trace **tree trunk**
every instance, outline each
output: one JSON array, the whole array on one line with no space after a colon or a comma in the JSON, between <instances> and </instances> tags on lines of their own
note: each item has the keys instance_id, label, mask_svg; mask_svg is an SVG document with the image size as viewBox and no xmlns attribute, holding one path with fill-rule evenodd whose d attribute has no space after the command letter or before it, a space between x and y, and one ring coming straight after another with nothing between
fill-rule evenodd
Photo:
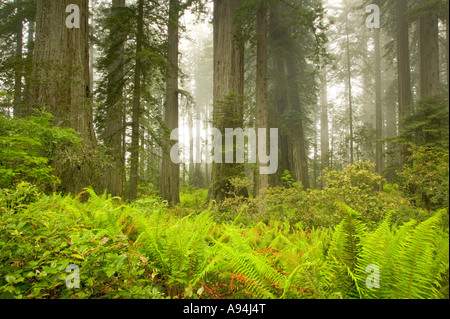
<instances>
[{"instance_id":1,"label":"tree trunk","mask_svg":"<svg viewBox=\"0 0 450 319\"><path fill-rule=\"evenodd\" d=\"M178 96L178 65L179 43L179 29L178 25L179 21L179 0L170 0L168 31L168 58L169 62L166 90L165 121L167 128L170 132L179 127L179 120L178 109L179 105ZM180 165L172 162L170 155L171 147L175 141L170 141L170 139L166 139L163 148L163 155L160 185L160 196L170 204L174 205L180 202L179 192L180 182Z\"/></svg>"},{"instance_id":2,"label":"tree trunk","mask_svg":"<svg viewBox=\"0 0 450 319\"><path fill-rule=\"evenodd\" d=\"M22 97L23 102L21 106L21 116L25 117L30 115L30 106L28 100L30 96L30 85L32 73L31 69L24 72L25 85ZM27 48L26 65L31 66L33 59L34 38L35 30L35 26L34 17L28 21L28 31Z\"/></svg>"},{"instance_id":3,"label":"tree trunk","mask_svg":"<svg viewBox=\"0 0 450 319\"><path fill-rule=\"evenodd\" d=\"M89 1L83 0L66 0L62 1L46 0L38 0L37 5L36 28L36 37L34 50L33 73L30 90L30 103L35 108L45 107L49 112L53 114L55 123L61 123L65 127L70 127L78 132L83 142L83 153L87 155L82 158L81 163L74 164L70 161L68 167L64 166L65 159L56 159L54 165L57 172L61 172L62 189L68 192L78 192L84 187L89 186L92 177L91 160L87 152L95 146L95 137L93 127L93 116L90 87L89 66L89 26L88 22L89 12ZM80 10L80 28L70 29L66 27L66 8L70 3L78 6Z\"/></svg>"},{"instance_id":4,"label":"tree trunk","mask_svg":"<svg viewBox=\"0 0 450 319\"><path fill-rule=\"evenodd\" d=\"M132 135L130 153L130 176L129 199L134 201L137 197L138 175L139 169L139 156L140 112L141 86L141 56L144 27L144 0L139 0L138 5L137 29L136 42L136 56L134 80L134 91L132 113Z\"/></svg>"},{"instance_id":5,"label":"tree trunk","mask_svg":"<svg viewBox=\"0 0 450 319\"><path fill-rule=\"evenodd\" d=\"M376 95L375 100L376 108L375 106L376 120L376 156L375 154L376 162L376 172L381 175L382 174L383 166L382 155L383 157L383 142L381 141L383 137L383 125L382 102L381 72L381 48L380 29L375 27L374 32L375 54L375 83Z\"/></svg>"},{"instance_id":6,"label":"tree trunk","mask_svg":"<svg viewBox=\"0 0 450 319\"><path fill-rule=\"evenodd\" d=\"M439 93L439 41L438 18L437 13L424 13L420 18L419 22L420 26L419 42L420 50L420 91L422 99L431 97ZM428 0L422 0L422 3L426 3Z\"/></svg>"},{"instance_id":7,"label":"tree trunk","mask_svg":"<svg viewBox=\"0 0 450 319\"><path fill-rule=\"evenodd\" d=\"M320 139L321 147L321 171L325 170L330 168L330 150L329 131L328 108L328 98L327 81L327 77L326 68L322 69L321 80L321 90L320 94L321 116L320 120L321 124L321 141ZM321 185L323 188L323 181Z\"/></svg>"},{"instance_id":8,"label":"tree trunk","mask_svg":"<svg viewBox=\"0 0 450 319\"><path fill-rule=\"evenodd\" d=\"M350 163L353 164L354 162L354 147L353 124L353 111L352 82L351 61L351 57L349 37L349 26L348 15L347 13L346 22L346 43L347 65L348 87L348 92L349 114L349 132L350 154Z\"/></svg>"},{"instance_id":9,"label":"tree trunk","mask_svg":"<svg viewBox=\"0 0 450 319\"><path fill-rule=\"evenodd\" d=\"M446 22L446 47L445 52L446 66L447 84L447 89L449 89L450 83L450 61L449 48L450 34L449 17L447 17Z\"/></svg>"},{"instance_id":10,"label":"tree trunk","mask_svg":"<svg viewBox=\"0 0 450 319\"><path fill-rule=\"evenodd\" d=\"M244 51L242 46L236 42L241 31L239 25L235 20L236 16L235 11L243 5L243 0L214 0L214 96L213 101L214 105L213 126L222 133L222 145L225 145L225 128L243 128L243 104L244 82ZM215 200L219 202L223 201L229 195L232 190L230 179L237 176L241 176L244 172L243 165L235 163L214 163L212 164L211 183L208 195L208 201Z\"/></svg>"},{"instance_id":11,"label":"tree trunk","mask_svg":"<svg viewBox=\"0 0 450 319\"><path fill-rule=\"evenodd\" d=\"M265 151L269 153L269 141L268 134L269 130L268 123L268 63L268 45L267 41L268 23L268 7L267 2L263 1L258 11L257 16L257 33L258 37L257 42L257 61L256 94L256 110L255 127L258 140L265 137L266 143ZM260 163L259 156L259 150L258 146L256 150L257 158L257 167L255 173L256 181L255 194L257 195L261 193L261 191L268 188L268 175L259 173L259 167L268 165ZM265 136L260 136L258 132L258 128L266 129L266 133Z\"/></svg>"},{"instance_id":12,"label":"tree trunk","mask_svg":"<svg viewBox=\"0 0 450 319\"><path fill-rule=\"evenodd\" d=\"M302 109L299 98L298 89L298 74L297 67L293 58L287 57L285 59L285 69L288 86L287 99L288 111L290 112L288 121L289 137L289 144L292 148L291 157L292 155L291 167L294 179L301 182L304 188L306 189L310 188L310 184L308 168L308 156L303 121L301 117Z\"/></svg>"},{"instance_id":13,"label":"tree trunk","mask_svg":"<svg viewBox=\"0 0 450 319\"><path fill-rule=\"evenodd\" d=\"M269 119L269 125L272 127L280 127L279 136L278 171L269 178L270 186L274 187L284 185L283 176L284 172L291 169L289 162L290 157L288 134L286 127L283 122L283 115L287 110L287 82L284 64L284 57L285 49L279 39L286 39L288 35L284 26L283 28L279 2L272 2L270 9L270 26L269 38L271 46L271 66L273 87L272 102L273 106Z\"/></svg>"},{"instance_id":14,"label":"tree trunk","mask_svg":"<svg viewBox=\"0 0 450 319\"><path fill-rule=\"evenodd\" d=\"M408 8L407 0L397 0L397 51L398 73L398 109L399 117L398 115L399 126L398 133L401 134L404 129L403 120L409 116L411 112L412 100L410 66L409 43L408 20L407 14ZM406 163L407 151L407 146L401 146L400 153L400 164L402 165Z\"/></svg>"},{"instance_id":15,"label":"tree trunk","mask_svg":"<svg viewBox=\"0 0 450 319\"><path fill-rule=\"evenodd\" d=\"M17 21L15 40L16 40L16 52L14 82L14 95L13 99L14 117L22 117L22 93L23 63L23 20ZM22 9L18 5L17 10L17 15L20 15ZM20 4L21 0L15 0L15 3Z\"/></svg>"},{"instance_id":16,"label":"tree trunk","mask_svg":"<svg viewBox=\"0 0 450 319\"><path fill-rule=\"evenodd\" d=\"M118 27L114 27L111 31L110 39L111 47L110 51L112 55L108 72L107 105L105 124L105 134L104 141L107 148L108 155L112 157L112 165L104 168L104 188L113 196L121 196L123 189L124 161L123 155L122 135L125 134L123 127L124 108L123 101L123 80L124 74L123 59L124 47L126 36ZM113 18L120 14L120 10L125 7L125 0L113 0L111 10L111 15Z\"/></svg>"}]
</instances>

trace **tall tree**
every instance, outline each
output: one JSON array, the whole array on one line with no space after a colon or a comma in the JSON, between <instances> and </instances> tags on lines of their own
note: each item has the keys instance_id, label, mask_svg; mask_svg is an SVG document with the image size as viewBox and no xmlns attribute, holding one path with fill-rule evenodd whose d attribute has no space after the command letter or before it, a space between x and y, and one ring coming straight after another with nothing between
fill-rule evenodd
<instances>
[{"instance_id":1,"label":"tall tree","mask_svg":"<svg viewBox=\"0 0 450 319\"><path fill-rule=\"evenodd\" d=\"M398 110L399 114L398 118L399 124L399 133L403 132L403 125L404 119L408 117L411 113L412 99L410 65L408 21L408 5L407 0L397 0L397 43L398 91ZM400 163L405 164L407 153L407 146L401 146L400 155Z\"/></svg>"},{"instance_id":2,"label":"tall tree","mask_svg":"<svg viewBox=\"0 0 450 319\"><path fill-rule=\"evenodd\" d=\"M21 0L14 0L18 12L17 15L18 16L15 36L16 40L16 57L15 61L16 65L15 69L14 86L14 116L18 117L22 116L22 91L23 87L22 83L23 75L23 22L20 16L19 11L24 10L21 7Z\"/></svg>"},{"instance_id":3,"label":"tall tree","mask_svg":"<svg viewBox=\"0 0 450 319\"><path fill-rule=\"evenodd\" d=\"M321 114L320 121L321 125L320 134L321 138L320 142L321 148L321 170L330 169L330 151L329 132L328 109L328 99L327 80L327 76L326 67L324 66L321 73L321 89L320 96Z\"/></svg>"},{"instance_id":4,"label":"tall tree","mask_svg":"<svg viewBox=\"0 0 450 319\"><path fill-rule=\"evenodd\" d=\"M244 0L214 0L214 94L213 102L214 106L213 119L213 126L222 133L222 145L224 145L225 136L225 128L243 128L243 104L244 82L244 54L243 47L238 41L241 29L237 19L236 11L242 6ZM235 163L217 163L212 163L211 183L208 194L208 200L215 200L219 202L226 198L232 189L230 179L243 173L242 165Z\"/></svg>"},{"instance_id":5,"label":"tall tree","mask_svg":"<svg viewBox=\"0 0 450 319\"><path fill-rule=\"evenodd\" d=\"M168 70L166 86L165 119L165 124L170 134L173 130L178 128L178 93L178 66L179 44L179 26L180 5L178 0L170 0L169 5L168 42ZM180 168L179 164L173 162L170 157L170 150L172 145L170 137L163 142L163 157L160 184L160 196L171 204L176 204L180 202L179 194L180 176Z\"/></svg>"},{"instance_id":6,"label":"tall tree","mask_svg":"<svg viewBox=\"0 0 450 319\"><path fill-rule=\"evenodd\" d=\"M108 67L105 125L105 135L103 138L107 149L107 153L112 159L112 163L104 168L104 187L112 196L120 196L123 188L124 162L123 153L124 145L122 145L122 134L124 134L124 125L123 121L124 115L123 87L124 67L123 63L124 47L126 36L121 27L121 21L123 17L123 10L125 7L125 0L113 0L111 6L110 21L109 26L110 30L107 53L109 62Z\"/></svg>"},{"instance_id":7,"label":"tall tree","mask_svg":"<svg viewBox=\"0 0 450 319\"><path fill-rule=\"evenodd\" d=\"M141 92L142 51L144 32L144 0L139 0L138 5L136 43L134 82L133 102L132 109L132 132L130 152L130 176L129 199L134 201L137 197L138 178L139 166L139 157L140 149L139 145L140 137L140 120Z\"/></svg>"},{"instance_id":8,"label":"tall tree","mask_svg":"<svg viewBox=\"0 0 450 319\"><path fill-rule=\"evenodd\" d=\"M420 58L420 94L421 98L429 98L439 93L439 39L438 14L434 7L435 5L435 1L423 0L420 3L424 11L419 18L420 32L419 36Z\"/></svg>"},{"instance_id":9,"label":"tall tree","mask_svg":"<svg viewBox=\"0 0 450 319\"><path fill-rule=\"evenodd\" d=\"M382 155L383 157L383 144L382 140L383 136L383 124L382 103L381 62L381 45L380 28L375 28L374 31L375 55L375 89L376 119L376 153L375 151L376 172L381 175L382 174L383 166Z\"/></svg>"},{"instance_id":10,"label":"tall tree","mask_svg":"<svg viewBox=\"0 0 450 319\"><path fill-rule=\"evenodd\" d=\"M260 128L266 130L265 138L266 144L265 149L267 153L269 151L268 134L268 54L268 3L264 0L258 9L257 16L257 60L256 93L256 118L255 123L257 138L258 141L263 138L259 133ZM259 194L260 192L268 187L268 174L259 174L259 169L256 170L256 194ZM259 156L257 156L257 167L264 165L260 163ZM256 153L259 154L259 144L258 144Z\"/></svg>"},{"instance_id":11,"label":"tall tree","mask_svg":"<svg viewBox=\"0 0 450 319\"><path fill-rule=\"evenodd\" d=\"M287 99L288 111L290 115L287 121L289 135L289 141L292 148L291 159L291 164L290 165L293 172L294 179L301 182L304 188L309 188L310 184L308 168L308 158L304 125L303 120L303 111L304 111L299 98L298 86L299 72L294 59L286 54L284 62L286 77L288 85Z\"/></svg>"},{"instance_id":12,"label":"tall tree","mask_svg":"<svg viewBox=\"0 0 450 319\"><path fill-rule=\"evenodd\" d=\"M75 162L62 158L56 159L54 165L61 173L61 179L64 190L70 192L76 192L89 185L93 176L90 161L90 155L85 151L93 148L96 140L93 128L93 117L90 87L89 64L89 26L88 22L89 14L89 1L83 0L66 0L62 1L38 0L37 4L36 27L36 36L34 49L33 72L30 90L30 103L35 108L45 107L53 115L55 123L61 123L66 127L70 127L77 131L83 141L85 156ZM69 28L66 24L67 15L66 8L70 5L75 5L79 10L79 27ZM73 15L73 19L77 20L77 15Z\"/></svg>"},{"instance_id":13,"label":"tall tree","mask_svg":"<svg viewBox=\"0 0 450 319\"><path fill-rule=\"evenodd\" d=\"M347 68L347 82L348 94L349 116L349 133L350 155L350 163L353 164L354 160L354 133L353 112L354 114L353 106L353 102L352 89L353 91L352 83L352 79L351 56L350 48L349 29L349 12L347 12L345 21L346 43Z\"/></svg>"}]
</instances>

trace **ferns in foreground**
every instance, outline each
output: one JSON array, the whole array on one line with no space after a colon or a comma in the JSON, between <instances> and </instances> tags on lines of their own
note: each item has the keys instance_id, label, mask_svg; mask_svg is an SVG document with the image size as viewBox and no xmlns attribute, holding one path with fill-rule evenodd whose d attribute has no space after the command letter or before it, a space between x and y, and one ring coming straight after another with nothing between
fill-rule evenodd
<instances>
[{"instance_id":1,"label":"ferns in foreground","mask_svg":"<svg viewBox=\"0 0 450 319\"><path fill-rule=\"evenodd\" d=\"M355 280L361 298L394 299L414 299L437 298L448 295L448 283L446 292L442 290L445 276L449 267L449 240L448 233L439 228L446 210L438 212L432 217L420 223L412 220L398 228L390 228L390 216L373 232L366 235L362 241L362 246L357 256ZM369 274L365 271L369 265L376 265L379 270L379 287L368 288L367 282Z\"/></svg>"},{"instance_id":2,"label":"ferns in foreground","mask_svg":"<svg viewBox=\"0 0 450 319\"><path fill-rule=\"evenodd\" d=\"M320 299L333 298L409 298L449 298L449 239L446 210L440 211L423 222L412 220L400 226L393 224L390 213L373 231L369 231L357 212L342 204L335 205L343 220L334 228L304 228L300 223L292 227L288 222L272 221L268 224L261 222L250 227L235 223L228 225L215 223L209 210L180 217L159 201L151 201L128 205L106 195L97 196L91 189L77 197L56 195L48 196L36 193L32 197L21 194L28 188L24 186L15 193L5 192L0 198L0 261L0 295L30 298L49 297L100 298L104 297L145 298L285 298L289 299L310 298ZM58 279L68 263L76 263L82 267L83 289L72 294L63 288L64 282ZM379 285L370 289L370 279L376 275L367 272L370 265L376 265L379 271Z\"/></svg>"}]
</instances>

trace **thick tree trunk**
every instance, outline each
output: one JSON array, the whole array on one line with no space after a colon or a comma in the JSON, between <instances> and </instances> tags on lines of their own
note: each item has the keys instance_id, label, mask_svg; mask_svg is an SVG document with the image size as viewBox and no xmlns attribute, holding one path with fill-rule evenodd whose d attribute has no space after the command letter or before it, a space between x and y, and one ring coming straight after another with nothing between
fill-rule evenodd
<instances>
[{"instance_id":1,"label":"thick tree trunk","mask_svg":"<svg viewBox=\"0 0 450 319\"><path fill-rule=\"evenodd\" d=\"M144 27L144 0L139 0L138 5L137 29L136 42L136 56L134 80L134 90L132 114L132 132L130 162L130 176L129 199L134 201L137 197L138 178L139 166L139 157L140 149L139 151L140 119L140 111L141 89L141 56Z\"/></svg>"},{"instance_id":2,"label":"thick tree trunk","mask_svg":"<svg viewBox=\"0 0 450 319\"><path fill-rule=\"evenodd\" d=\"M304 188L310 188L310 183L308 167L308 156L303 121L300 117L303 111L300 103L298 91L298 75L297 66L292 58L286 57L285 60L285 69L288 86L287 98L288 110L291 113L288 120L289 138L289 143L292 148L292 153L291 167L294 179L301 182Z\"/></svg>"},{"instance_id":3,"label":"thick tree trunk","mask_svg":"<svg viewBox=\"0 0 450 319\"><path fill-rule=\"evenodd\" d=\"M168 58L169 62L168 73L166 87L165 123L170 133L179 126L179 121L178 108L179 104L178 97L178 65L179 43L179 32L178 28L179 18L179 13L180 9L178 0L170 0L168 35ZM172 162L170 155L171 147L175 141L171 141L167 138L164 143L163 150L162 170L160 180L160 196L170 204L178 204L180 201L179 193L180 181L180 165Z\"/></svg>"},{"instance_id":4,"label":"thick tree trunk","mask_svg":"<svg viewBox=\"0 0 450 319\"><path fill-rule=\"evenodd\" d=\"M257 17L257 32L258 36L257 43L257 67L256 90L256 112L255 125L257 137L257 141L262 138L266 138L266 146L265 150L269 152L268 134L269 130L268 123L268 50L267 36L268 30L268 4L264 1L258 10ZM258 153L259 155L259 150L257 146L257 167L255 172L256 182L255 192L257 196L262 190L267 189L269 176L264 174L259 174L259 167L267 165L260 163ZM266 129L266 133L264 137L258 134L258 128Z\"/></svg>"},{"instance_id":5,"label":"thick tree trunk","mask_svg":"<svg viewBox=\"0 0 450 319\"><path fill-rule=\"evenodd\" d=\"M243 128L243 104L244 82L244 49L237 43L237 39L240 33L240 25L235 21L236 16L235 11L242 6L243 0L214 0L214 96L213 101L214 105L213 126L222 133L222 144L225 145L225 128ZM211 183L208 195L208 201L215 200L219 202L228 197L232 187L229 179L244 174L243 165L235 163L214 163L212 164Z\"/></svg>"},{"instance_id":6,"label":"thick tree trunk","mask_svg":"<svg viewBox=\"0 0 450 319\"><path fill-rule=\"evenodd\" d=\"M112 196L121 196L123 189L124 161L123 153L122 136L124 134L123 125L124 110L123 99L123 80L124 74L123 59L124 47L126 36L118 26L110 30L110 39L111 47L110 52L112 61L108 69L107 107L105 123L105 135L104 139L105 145L108 149L108 153L112 158L112 166L109 166L104 169L104 187ZM111 16L116 18L120 14L120 10L125 7L125 0L113 0L111 10Z\"/></svg>"},{"instance_id":7,"label":"thick tree trunk","mask_svg":"<svg viewBox=\"0 0 450 319\"><path fill-rule=\"evenodd\" d=\"M283 115L287 110L287 88L288 86L285 72L284 61L284 57L285 49L279 39L287 39L287 34L286 29L282 24L281 11L279 2L272 2L270 9L269 37L271 49L271 66L272 72L271 76L274 88L273 89L272 102L273 108L270 109L269 124L272 127L276 127L280 128L279 133L278 170L275 174L270 177L269 182L272 187L280 186L284 185L283 176L284 172L288 170L291 171L290 162L291 157L288 137L288 133L286 127L283 123Z\"/></svg>"},{"instance_id":8,"label":"thick tree trunk","mask_svg":"<svg viewBox=\"0 0 450 319\"><path fill-rule=\"evenodd\" d=\"M63 126L72 128L78 132L83 142L83 151L87 155L87 150L94 148L95 138L93 127L93 116L90 87L89 66L89 46L88 42L89 32L88 18L89 14L89 0L66 0L62 1L46 0L38 0L37 5L36 28L36 37L34 49L33 74L30 90L30 103L35 108L45 107L49 112L53 114L55 123L62 123ZM86 155L80 163L62 167L65 159L57 159L54 164L57 171L61 172L61 177L63 189L68 192L77 192L91 183L92 171L89 164L91 159ZM66 28L66 7L71 4L78 5L80 12L80 28Z\"/></svg>"},{"instance_id":9,"label":"thick tree trunk","mask_svg":"<svg viewBox=\"0 0 450 319\"><path fill-rule=\"evenodd\" d=\"M420 49L420 95L422 99L431 97L439 93L439 41L438 18L437 13L426 13L421 16L419 21L420 27L419 43ZM423 4L428 0L422 0Z\"/></svg>"},{"instance_id":10,"label":"thick tree trunk","mask_svg":"<svg viewBox=\"0 0 450 319\"><path fill-rule=\"evenodd\" d=\"M397 52L398 74L398 108L399 134L401 134L404 129L403 123L405 118L409 116L411 112L412 100L410 66L409 43L408 20L407 14L408 8L407 0L397 0ZM407 146L401 146L400 155L400 163L405 165L407 154Z\"/></svg>"}]
</instances>

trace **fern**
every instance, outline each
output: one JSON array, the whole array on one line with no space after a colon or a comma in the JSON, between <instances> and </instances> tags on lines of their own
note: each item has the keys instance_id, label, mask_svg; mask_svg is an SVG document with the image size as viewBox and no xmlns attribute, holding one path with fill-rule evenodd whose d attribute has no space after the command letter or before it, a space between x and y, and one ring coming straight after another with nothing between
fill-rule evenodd
<instances>
[{"instance_id":1,"label":"fern","mask_svg":"<svg viewBox=\"0 0 450 319\"><path fill-rule=\"evenodd\" d=\"M441 221L444 212L440 212L420 224L413 220L392 231L390 227L390 214L377 229L363 240L363 245L357 259L356 273L353 278L361 293L361 298L396 299L420 299L429 297L442 298L449 286L444 284L448 268L448 235L437 227ZM369 265L378 265L380 272L380 287L369 289L366 284L367 273L365 268Z\"/></svg>"},{"instance_id":2,"label":"fern","mask_svg":"<svg viewBox=\"0 0 450 319\"><path fill-rule=\"evenodd\" d=\"M383 287L384 280L383 276L386 263L387 263L386 252L389 247L389 244L392 237L390 230L390 215L389 213L385 219L378 228L364 239L361 250L357 257L355 280L357 285L361 290L361 298L380 298L380 288L374 288L370 289L367 287L366 280L368 275L366 272L368 266L375 265L379 268L381 274L380 279L381 284Z\"/></svg>"},{"instance_id":3,"label":"fern","mask_svg":"<svg viewBox=\"0 0 450 319\"><path fill-rule=\"evenodd\" d=\"M343 214L343 221L336 227L327 257L326 262L330 275L326 277L326 285L329 293L339 293L345 298L356 298L359 296L353 278L348 274L354 272L356 264L357 256L361 247L360 240L367 231L365 225L356 219L360 215L355 211L341 203L337 203Z\"/></svg>"},{"instance_id":4,"label":"fern","mask_svg":"<svg viewBox=\"0 0 450 319\"><path fill-rule=\"evenodd\" d=\"M393 298L419 299L426 298L433 295L434 287L439 286L439 279L440 273L446 268L441 266L447 259L447 269L448 267L448 250L446 250L446 258L442 258L442 256L439 252L442 248L436 245L435 239L436 235L436 228L441 221L444 211L440 211L436 215L421 223L411 232L404 239L404 249L397 259L397 267L395 275L396 287L393 292ZM434 259L436 255L441 256L438 260ZM443 242L439 240L438 244Z\"/></svg>"}]
</instances>

